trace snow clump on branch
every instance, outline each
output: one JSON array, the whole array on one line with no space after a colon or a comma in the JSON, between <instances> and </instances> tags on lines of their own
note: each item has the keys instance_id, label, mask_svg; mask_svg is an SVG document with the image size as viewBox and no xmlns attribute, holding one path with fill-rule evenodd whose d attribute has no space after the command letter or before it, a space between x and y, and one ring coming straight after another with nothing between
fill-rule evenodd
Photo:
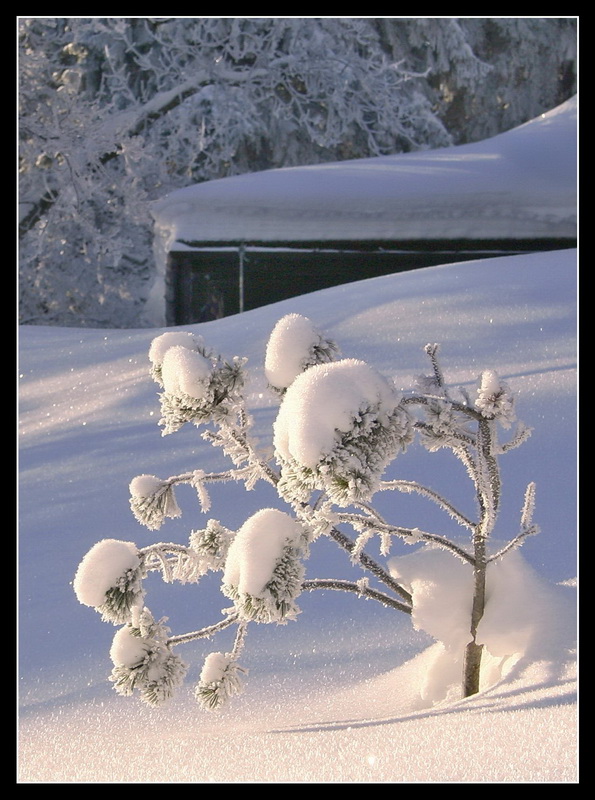
<instances>
[{"instance_id":1,"label":"snow clump on branch","mask_svg":"<svg viewBox=\"0 0 595 800\"><path fill-rule=\"evenodd\" d=\"M241 675L247 671L235 661L233 654L227 653L215 652L208 655L204 663L199 682L196 687L194 694L196 699L204 709L211 711L218 710L233 696L243 692L243 683Z\"/></svg>"},{"instance_id":2,"label":"snow clump on branch","mask_svg":"<svg viewBox=\"0 0 595 800\"><path fill-rule=\"evenodd\" d=\"M151 363L151 374L154 380L162 385L161 380L161 372L163 361L168 350L174 346L183 347L191 351L204 352L204 341L201 336L196 337L193 333L185 331L174 331L172 332L166 332L154 338L151 343L149 350L149 359Z\"/></svg>"},{"instance_id":3,"label":"snow clump on branch","mask_svg":"<svg viewBox=\"0 0 595 800\"><path fill-rule=\"evenodd\" d=\"M313 366L297 377L287 391L274 424L274 445L277 459L281 466L281 479L278 487L283 496L307 502L312 491L318 489L326 492L331 500L341 505L368 500L377 488L382 473L399 449L405 449L413 438L413 420L400 403L400 397L385 378L364 362L356 359L345 359L332 363Z\"/></svg>"},{"instance_id":4,"label":"snow clump on branch","mask_svg":"<svg viewBox=\"0 0 595 800\"><path fill-rule=\"evenodd\" d=\"M504 427L508 427L515 420L514 403L514 398L508 385L502 381L494 370L484 370L480 376L475 405L482 415L488 419L497 419Z\"/></svg>"},{"instance_id":5,"label":"snow clump on branch","mask_svg":"<svg viewBox=\"0 0 595 800\"><path fill-rule=\"evenodd\" d=\"M151 530L160 529L165 517L176 518L181 516L181 511L176 501L173 486L155 476L143 474L134 478L129 485L130 497L130 507L136 519Z\"/></svg>"},{"instance_id":6,"label":"snow clump on branch","mask_svg":"<svg viewBox=\"0 0 595 800\"><path fill-rule=\"evenodd\" d=\"M260 622L284 622L300 613L294 601L300 593L304 575L304 569L300 559L303 554L304 532L303 526L284 512L269 507L259 511L250 517L239 530L229 548L224 572L222 590L224 594L232 599L242 619Z\"/></svg>"},{"instance_id":7,"label":"snow clump on branch","mask_svg":"<svg viewBox=\"0 0 595 800\"><path fill-rule=\"evenodd\" d=\"M109 654L114 665L110 678L117 692L124 696L130 696L136 688L142 701L153 706L159 705L169 699L177 688L182 685L188 666L171 649L167 642L169 630L164 624L166 619L156 622L148 609L144 608L139 617L138 624L127 624L115 634Z\"/></svg>"},{"instance_id":8,"label":"snow clump on branch","mask_svg":"<svg viewBox=\"0 0 595 800\"><path fill-rule=\"evenodd\" d=\"M103 620L118 624L127 623L142 603L144 595L142 587L143 569L143 562L135 543L109 539L104 539L93 546L80 563L73 582L74 591L80 603L94 608L102 615Z\"/></svg>"},{"instance_id":9,"label":"snow clump on branch","mask_svg":"<svg viewBox=\"0 0 595 800\"><path fill-rule=\"evenodd\" d=\"M300 373L314 365L333 361L338 349L337 345L317 330L308 318L296 313L291 313L280 319L275 326L268 341L265 358L265 374L271 388L282 395Z\"/></svg>"},{"instance_id":10,"label":"snow clump on branch","mask_svg":"<svg viewBox=\"0 0 595 800\"><path fill-rule=\"evenodd\" d=\"M202 338L187 332L168 332L155 338L150 346L151 375L164 391L160 396L162 416L159 423L164 427L163 435L174 433L187 422L197 425L211 421L222 422L231 416L241 399L241 391L244 384L244 359L234 357L231 364L205 349Z\"/></svg>"}]
</instances>

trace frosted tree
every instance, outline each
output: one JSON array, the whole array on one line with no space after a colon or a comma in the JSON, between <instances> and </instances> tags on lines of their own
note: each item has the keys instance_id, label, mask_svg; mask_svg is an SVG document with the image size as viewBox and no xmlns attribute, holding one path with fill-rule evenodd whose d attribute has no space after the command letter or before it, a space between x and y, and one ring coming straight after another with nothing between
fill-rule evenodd
<instances>
[{"instance_id":1,"label":"frosted tree","mask_svg":"<svg viewBox=\"0 0 595 800\"><path fill-rule=\"evenodd\" d=\"M492 370L481 372L475 393L449 389L440 365L438 345L430 344L424 348L431 368L407 393L398 392L392 382L362 360L341 357L338 346L302 315L289 314L278 321L267 344L263 370L279 406L268 445L255 442L245 396L246 360L226 359L208 348L202 338L190 332L168 332L154 338L149 351L150 374L160 388L161 428L166 436L189 424L198 427L207 443L220 448L232 466L224 472L207 473L200 468L164 479L143 473L130 482L130 508L138 521L153 532L181 513L175 494L183 484L194 489L203 514L210 512L209 484L226 481L251 489L261 480L275 488L280 507L263 508L248 518L236 532L209 518L204 528L191 531L187 544L160 542L142 547L110 538L97 543L82 560L73 584L79 602L96 609L104 621L120 626L111 649L114 688L124 696L137 692L142 700L154 706L168 699L183 682L187 667L175 651L179 646L236 627L235 643L229 652L214 651L207 657L193 695L204 708L216 710L244 688L245 670L240 663L250 624L287 624L297 618L301 593L321 590L354 593L419 621L427 612L429 591L441 605L441 572L419 581L397 562L384 564L369 552L373 539L379 542L382 559L391 555L398 541L450 558L464 609L462 693L466 697L479 691L482 654L481 622L489 599L490 570L538 530L532 519L535 488L530 482L524 495L518 533L495 549L490 543L498 518L501 494L499 458L525 441L530 431L515 418L514 398L507 384ZM197 584L209 572L221 573L220 591L231 603L220 620L206 620L194 631L172 635L164 620L155 620L146 603L145 577L155 571L167 582ZM470 517L430 487L412 480L384 478L387 467L417 439L431 453L445 448L464 465L476 498L477 517ZM406 527L381 515L374 505L379 492L412 493L437 506L469 534L463 541L420 527ZM362 571L358 580L306 576L309 555L320 538L330 538ZM514 428L504 443L499 432Z\"/></svg>"},{"instance_id":2,"label":"frosted tree","mask_svg":"<svg viewBox=\"0 0 595 800\"><path fill-rule=\"evenodd\" d=\"M20 317L21 323L103 327L140 327L154 274L149 203L175 189L206 180L265 169L411 151L478 139L520 124L568 99L576 90L573 71L576 61L576 20L572 18L519 19L461 18L156 18L34 17L19 19L19 111Z\"/></svg>"}]
</instances>

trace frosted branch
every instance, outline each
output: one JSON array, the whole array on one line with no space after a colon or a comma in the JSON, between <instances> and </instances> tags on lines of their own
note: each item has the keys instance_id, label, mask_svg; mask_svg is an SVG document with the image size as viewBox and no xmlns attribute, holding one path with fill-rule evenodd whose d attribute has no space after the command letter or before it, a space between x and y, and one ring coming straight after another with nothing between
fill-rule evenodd
<instances>
[{"instance_id":1,"label":"frosted branch","mask_svg":"<svg viewBox=\"0 0 595 800\"><path fill-rule=\"evenodd\" d=\"M405 539L411 539L416 542L419 541L424 541L438 545L453 552L456 556L469 563L473 564L474 560L472 555L445 537L435 534L423 531L418 528L408 528L384 523L359 515L348 513L340 513L337 521L349 524L356 528L363 527L374 529L378 533L387 533L395 535Z\"/></svg>"},{"instance_id":2,"label":"frosted branch","mask_svg":"<svg viewBox=\"0 0 595 800\"><path fill-rule=\"evenodd\" d=\"M435 343L433 344L428 343L425 347L424 350L429 357L431 362L434 374L436 385L443 390L445 397L447 394L444 378L441 367L438 360L439 345Z\"/></svg>"},{"instance_id":3,"label":"frosted branch","mask_svg":"<svg viewBox=\"0 0 595 800\"><path fill-rule=\"evenodd\" d=\"M532 482L528 484L525 494L524 502L521 514L521 526L524 530L531 525L535 504L536 483Z\"/></svg>"},{"instance_id":4,"label":"frosted branch","mask_svg":"<svg viewBox=\"0 0 595 800\"><path fill-rule=\"evenodd\" d=\"M357 561L397 594L409 603L412 602L412 595L393 579L377 562L364 552L362 552ZM355 547L355 543L343 533L336 528L332 527L328 533L330 537L351 554Z\"/></svg>"},{"instance_id":5,"label":"frosted branch","mask_svg":"<svg viewBox=\"0 0 595 800\"><path fill-rule=\"evenodd\" d=\"M520 532L519 534L496 553L488 557L486 563L490 563L503 557L508 552L521 546L525 539L531 536L539 533L539 528L537 525L533 525L528 528Z\"/></svg>"},{"instance_id":6,"label":"frosted branch","mask_svg":"<svg viewBox=\"0 0 595 800\"><path fill-rule=\"evenodd\" d=\"M379 490L395 490L406 493L417 493L430 499L446 511L449 515L463 526L473 530L475 524L459 511L449 502L435 491L416 482L403 480L394 480L380 483Z\"/></svg>"},{"instance_id":7,"label":"frosted branch","mask_svg":"<svg viewBox=\"0 0 595 800\"><path fill-rule=\"evenodd\" d=\"M361 586L360 582L353 582L345 580L335 579L315 579L305 581L302 586L303 591L313 591L319 589L353 592L362 597L376 600L384 605L384 606L394 608L408 614L412 614L412 607L400 602L385 594L369 587Z\"/></svg>"},{"instance_id":8,"label":"frosted branch","mask_svg":"<svg viewBox=\"0 0 595 800\"><path fill-rule=\"evenodd\" d=\"M532 429L527 427L523 423L519 423L516 430L515 435L510 441L500 446L500 452L505 453L522 445L532 434Z\"/></svg>"},{"instance_id":9,"label":"frosted branch","mask_svg":"<svg viewBox=\"0 0 595 800\"><path fill-rule=\"evenodd\" d=\"M168 646L174 646L178 644L184 644L202 638L209 638L223 630L238 622L239 614L235 613L215 624L208 626L196 631L172 636L167 641Z\"/></svg>"}]
</instances>

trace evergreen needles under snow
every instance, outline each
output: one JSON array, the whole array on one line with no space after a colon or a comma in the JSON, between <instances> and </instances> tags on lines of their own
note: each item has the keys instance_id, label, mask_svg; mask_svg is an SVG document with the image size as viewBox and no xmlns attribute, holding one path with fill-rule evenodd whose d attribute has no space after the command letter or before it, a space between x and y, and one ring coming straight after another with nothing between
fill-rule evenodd
<instances>
[{"instance_id":1,"label":"evergreen needles under snow","mask_svg":"<svg viewBox=\"0 0 595 800\"><path fill-rule=\"evenodd\" d=\"M314 366L297 377L287 391L274 424L274 446L281 468L280 490L285 497L307 501L312 491L318 489L325 491L333 501L345 506L348 502L368 500L377 488L379 479L385 467L413 438L412 420L400 403L400 398L384 378L364 362L354 359L345 359L334 363Z\"/></svg>"}]
</instances>

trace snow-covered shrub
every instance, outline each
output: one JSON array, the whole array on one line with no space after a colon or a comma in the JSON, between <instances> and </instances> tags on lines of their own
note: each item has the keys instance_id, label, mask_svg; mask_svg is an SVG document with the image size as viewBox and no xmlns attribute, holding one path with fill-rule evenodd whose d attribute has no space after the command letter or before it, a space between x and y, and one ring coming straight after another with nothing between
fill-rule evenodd
<instances>
[{"instance_id":1,"label":"snow-covered shrub","mask_svg":"<svg viewBox=\"0 0 595 800\"><path fill-rule=\"evenodd\" d=\"M167 699L182 682L187 667L173 654L173 647L237 627L233 650L208 655L193 695L202 707L214 711L242 690L245 671L238 662L251 623L285 624L299 615L298 599L304 591L329 590L354 593L411 616L414 626L425 630L442 643L445 665L461 662L464 696L479 691L483 650L502 657L510 647L528 648L530 604L524 594L505 588L510 579L536 586L519 559L503 560L538 529L532 520L535 498L534 483L526 487L518 532L496 547L492 544L501 502L500 457L522 443L530 433L520 421L506 443L498 435L516 421L512 391L492 369L480 373L475 393L449 388L442 374L436 343L424 347L432 369L417 379L411 392L399 393L391 381L363 361L337 357L339 348L306 318L290 313L276 324L267 346L264 369L272 397L279 405L269 442L257 445L251 434L251 419L243 393L245 360L236 357L229 362L207 351L201 339L182 331L157 336L150 348L151 376L160 385L164 433L172 433L188 421L202 429L203 439L222 450L232 463L230 470L210 474L198 469L163 480L153 475L139 475L130 482L131 507L136 519L151 531L181 513L173 491L184 483L195 489L203 514L211 508L206 485L221 481L240 482L249 490L260 480L273 486L283 509L270 507L253 513L236 532L210 518L202 529L192 531L187 545L163 542L140 548L131 543L104 539L85 556L73 583L79 602L96 608L105 620L124 625L114 638L112 682L122 695L138 690L144 701L155 705ZM197 583L209 572L221 573L221 593L233 603L220 620L187 633L173 635L144 605L143 579L157 571L166 582ZM386 480L385 470L416 438L431 452L446 448L463 464L475 492L477 516L472 518L427 485L406 479ZM374 497L379 490L412 493L435 505L468 531L468 546L438 533L389 521L374 508ZM362 579L306 578L305 565L320 536L330 538L362 571ZM399 539L417 548L409 557L394 557L394 546ZM370 554L368 544L377 536L382 557L392 556L385 565ZM517 597L524 610L521 614L509 598Z\"/></svg>"}]
</instances>

